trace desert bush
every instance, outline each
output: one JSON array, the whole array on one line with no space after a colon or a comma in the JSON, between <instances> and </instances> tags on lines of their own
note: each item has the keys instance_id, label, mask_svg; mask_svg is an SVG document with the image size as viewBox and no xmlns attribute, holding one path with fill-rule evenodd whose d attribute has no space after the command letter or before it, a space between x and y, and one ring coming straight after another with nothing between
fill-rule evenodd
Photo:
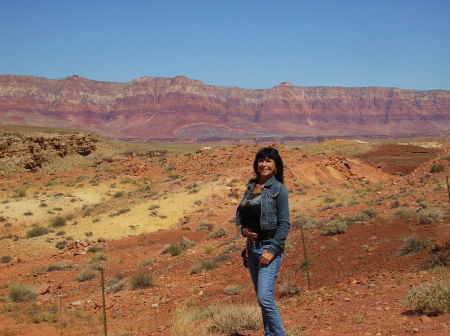
<instances>
[{"instance_id":1,"label":"desert bush","mask_svg":"<svg viewBox=\"0 0 450 336\"><path fill-rule=\"evenodd\" d=\"M397 255L401 256L414 255L419 253L424 249L426 248L426 243L417 236L411 236L409 237L404 239L404 243L403 244L400 248L397 254Z\"/></svg>"},{"instance_id":2,"label":"desert bush","mask_svg":"<svg viewBox=\"0 0 450 336\"><path fill-rule=\"evenodd\" d=\"M155 263L155 259L150 259L143 261L138 264L139 267L145 267L151 265Z\"/></svg>"},{"instance_id":3,"label":"desert bush","mask_svg":"<svg viewBox=\"0 0 450 336\"><path fill-rule=\"evenodd\" d=\"M0 260L1 263L5 263L5 264L10 262L12 259L12 257L8 255L5 255L1 257Z\"/></svg>"},{"instance_id":4,"label":"desert bush","mask_svg":"<svg viewBox=\"0 0 450 336\"><path fill-rule=\"evenodd\" d=\"M218 267L219 265L218 263L211 260L205 260L207 261L202 261L198 262L191 266L190 271L191 274L199 274L206 271L211 270Z\"/></svg>"},{"instance_id":5,"label":"desert bush","mask_svg":"<svg viewBox=\"0 0 450 336\"><path fill-rule=\"evenodd\" d=\"M201 223L200 224L196 229L196 231L206 230L208 231L212 231L214 227L214 224L210 223L203 223L205 222Z\"/></svg>"},{"instance_id":6,"label":"desert bush","mask_svg":"<svg viewBox=\"0 0 450 336\"><path fill-rule=\"evenodd\" d=\"M96 276L96 271L95 269L91 267L88 267L84 269L76 276L76 280L79 282L82 282L94 279Z\"/></svg>"},{"instance_id":7,"label":"desert bush","mask_svg":"<svg viewBox=\"0 0 450 336\"><path fill-rule=\"evenodd\" d=\"M450 311L450 285L436 282L429 282L411 289L407 296L406 303L407 307L421 314L432 315L445 313Z\"/></svg>"},{"instance_id":8,"label":"desert bush","mask_svg":"<svg viewBox=\"0 0 450 336\"><path fill-rule=\"evenodd\" d=\"M258 329L261 323L261 317L260 308L255 305L225 305L220 307L212 317L209 326L209 330L216 333L227 334L225 335L235 334L247 330L254 330Z\"/></svg>"},{"instance_id":9,"label":"desert bush","mask_svg":"<svg viewBox=\"0 0 450 336\"><path fill-rule=\"evenodd\" d=\"M130 211L130 208L123 208L114 213L109 214L109 217L112 217L120 215L126 213Z\"/></svg>"},{"instance_id":10,"label":"desert bush","mask_svg":"<svg viewBox=\"0 0 450 336\"><path fill-rule=\"evenodd\" d=\"M58 217L53 218L50 224L52 228L53 227L61 227L66 225L66 219L60 216L56 216Z\"/></svg>"},{"instance_id":11,"label":"desert bush","mask_svg":"<svg viewBox=\"0 0 450 336\"><path fill-rule=\"evenodd\" d=\"M90 264L99 263L97 262L107 261L108 259L106 255L102 253L98 253L94 255L89 261Z\"/></svg>"},{"instance_id":12,"label":"desert bush","mask_svg":"<svg viewBox=\"0 0 450 336\"><path fill-rule=\"evenodd\" d=\"M115 293L123 289L125 285L125 280L120 277L113 277L109 279L106 284L106 291L108 294Z\"/></svg>"},{"instance_id":13,"label":"desert bush","mask_svg":"<svg viewBox=\"0 0 450 336\"><path fill-rule=\"evenodd\" d=\"M445 212L441 208L431 207L430 208L426 208L419 211L419 223L422 224L430 224L435 223L441 221L444 216Z\"/></svg>"},{"instance_id":14,"label":"desert bush","mask_svg":"<svg viewBox=\"0 0 450 336\"><path fill-rule=\"evenodd\" d=\"M88 247L87 252L90 253L96 253L104 250L104 246L100 244L95 244L93 245Z\"/></svg>"},{"instance_id":15,"label":"desert bush","mask_svg":"<svg viewBox=\"0 0 450 336\"><path fill-rule=\"evenodd\" d=\"M363 213L367 215L367 216L371 218L375 218L377 216L377 212L375 210L368 208L370 209L366 209L362 210Z\"/></svg>"},{"instance_id":16,"label":"desert bush","mask_svg":"<svg viewBox=\"0 0 450 336\"><path fill-rule=\"evenodd\" d=\"M147 271L143 269L139 269L138 271L131 276L130 281L131 287L133 290L136 289L152 287L154 284L152 274L151 274Z\"/></svg>"},{"instance_id":17,"label":"desert bush","mask_svg":"<svg viewBox=\"0 0 450 336\"><path fill-rule=\"evenodd\" d=\"M361 213L353 215L353 216L339 217L343 219L348 225L353 224L359 222L364 222L369 220L370 218L371 217L364 212L361 212Z\"/></svg>"},{"instance_id":18,"label":"desert bush","mask_svg":"<svg viewBox=\"0 0 450 336\"><path fill-rule=\"evenodd\" d=\"M326 204L322 206L320 206L318 207L318 211L323 211L335 208L335 205L333 204Z\"/></svg>"},{"instance_id":19,"label":"desert bush","mask_svg":"<svg viewBox=\"0 0 450 336\"><path fill-rule=\"evenodd\" d=\"M63 270L70 269L72 268L72 262L62 261L61 261L52 265L44 267L39 271L43 273Z\"/></svg>"},{"instance_id":20,"label":"desert bush","mask_svg":"<svg viewBox=\"0 0 450 336\"><path fill-rule=\"evenodd\" d=\"M441 172L445 170L445 168L443 164L433 164L430 169L430 172L433 173L437 173Z\"/></svg>"},{"instance_id":21,"label":"desert bush","mask_svg":"<svg viewBox=\"0 0 450 336\"><path fill-rule=\"evenodd\" d=\"M188 237L184 236L183 235L181 242L181 247L184 249L188 249L194 246L195 246L195 242L189 239Z\"/></svg>"},{"instance_id":22,"label":"desert bush","mask_svg":"<svg viewBox=\"0 0 450 336\"><path fill-rule=\"evenodd\" d=\"M243 289L243 286L239 284L233 284L226 286L224 289L224 294L228 296L232 296L237 295L241 293Z\"/></svg>"},{"instance_id":23,"label":"desert bush","mask_svg":"<svg viewBox=\"0 0 450 336\"><path fill-rule=\"evenodd\" d=\"M123 191L118 191L113 194L113 198L119 198L124 196L125 194L125 192Z\"/></svg>"},{"instance_id":24,"label":"desert bush","mask_svg":"<svg viewBox=\"0 0 450 336\"><path fill-rule=\"evenodd\" d=\"M218 309L218 305L209 306L202 308L192 306L189 302L185 302L176 308L173 315L172 320L171 334L174 336L210 336L210 333L204 328L195 327L195 322L209 318L211 318Z\"/></svg>"},{"instance_id":25,"label":"desert bush","mask_svg":"<svg viewBox=\"0 0 450 336\"><path fill-rule=\"evenodd\" d=\"M323 200L324 203L331 203L336 201L336 198L330 195L326 194L320 196Z\"/></svg>"},{"instance_id":26,"label":"desert bush","mask_svg":"<svg viewBox=\"0 0 450 336\"><path fill-rule=\"evenodd\" d=\"M11 197L16 198L21 198L26 196L26 191L22 189L18 189L20 190L16 190L13 196Z\"/></svg>"},{"instance_id":27,"label":"desert bush","mask_svg":"<svg viewBox=\"0 0 450 336\"><path fill-rule=\"evenodd\" d=\"M169 253L171 256L175 256L180 254L183 250L183 248L181 245L177 244L168 244L170 245L166 245L161 252L161 254L165 254Z\"/></svg>"},{"instance_id":28,"label":"desert bush","mask_svg":"<svg viewBox=\"0 0 450 336\"><path fill-rule=\"evenodd\" d=\"M280 286L278 292L279 297L292 297L299 294L300 292L300 290L297 284L291 281L284 281Z\"/></svg>"},{"instance_id":29,"label":"desert bush","mask_svg":"<svg viewBox=\"0 0 450 336\"><path fill-rule=\"evenodd\" d=\"M29 238L41 236L49 233L50 231L50 229L46 227L38 226L34 226L33 228L28 231L27 230L26 236Z\"/></svg>"},{"instance_id":30,"label":"desert bush","mask_svg":"<svg viewBox=\"0 0 450 336\"><path fill-rule=\"evenodd\" d=\"M393 217L396 218L413 218L417 216L417 213L412 209L407 208L403 207L405 208L400 208L393 213Z\"/></svg>"},{"instance_id":31,"label":"desert bush","mask_svg":"<svg viewBox=\"0 0 450 336\"><path fill-rule=\"evenodd\" d=\"M437 251L431 251L430 254L427 259L425 259L423 263L419 266L419 270L426 270L431 269L437 267L446 267L450 266L450 251L448 248L447 250Z\"/></svg>"},{"instance_id":32,"label":"desert bush","mask_svg":"<svg viewBox=\"0 0 450 336\"><path fill-rule=\"evenodd\" d=\"M318 227L318 223L315 217L312 216L300 215L295 219L293 220L292 224L294 228L300 228L300 226L303 226L304 229L314 229Z\"/></svg>"},{"instance_id":33,"label":"desert bush","mask_svg":"<svg viewBox=\"0 0 450 336\"><path fill-rule=\"evenodd\" d=\"M228 230L223 227L220 227L211 232L208 237L211 238L220 238L226 236L228 234Z\"/></svg>"},{"instance_id":34,"label":"desert bush","mask_svg":"<svg viewBox=\"0 0 450 336\"><path fill-rule=\"evenodd\" d=\"M394 208L398 208L400 205L399 201L397 200L393 200L390 206L390 207L394 209Z\"/></svg>"},{"instance_id":35,"label":"desert bush","mask_svg":"<svg viewBox=\"0 0 450 336\"><path fill-rule=\"evenodd\" d=\"M134 183L134 180L132 178L126 177L124 179L123 177L120 181L121 185L122 184Z\"/></svg>"},{"instance_id":36,"label":"desert bush","mask_svg":"<svg viewBox=\"0 0 450 336\"><path fill-rule=\"evenodd\" d=\"M29 285L27 285L16 283L11 283L8 287L8 294L10 299L14 302L19 302L26 301L32 299L34 299L37 295L35 288Z\"/></svg>"},{"instance_id":37,"label":"desert bush","mask_svg":"<svg viewBox=\"0 0 450 336\"><path fill-rule=\"evenodd\" d=\"M160 206L155 204L151 204L153 205L150 205L148 209L151 210L155 210L159 208L160 208Z\"/></svg>"},{"instance_id":38,"label":"desert bush","mask_svg":"<svg viewBox=\"0 0 450 336\"><path fill-rule=\"evenodd\" d=\"M67 241L66 240L62 240L62 241L57 242L55 245L56 248L60 250L64 250L62 249L66 248L67 244Z\"/></svg>"},{"instance_id":39,"label":"desert bush","mask_svg":"<svg viewBox=\"0 0 450 336\"><path fill-rule=\"evenodd\" d=\"M322 224L322 235L333 235L342 234L346 232L347 227L347 223L343 219L339 218L338 219L334 219L326 222Z\"/></svg>"}]
</instances>

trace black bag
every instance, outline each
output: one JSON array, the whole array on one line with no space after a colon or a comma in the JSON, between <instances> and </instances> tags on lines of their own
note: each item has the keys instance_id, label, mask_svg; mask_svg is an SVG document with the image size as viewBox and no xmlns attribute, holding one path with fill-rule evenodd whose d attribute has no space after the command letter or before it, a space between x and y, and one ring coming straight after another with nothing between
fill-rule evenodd
<instances>
[{"instance_id":1,"label":"black bag","mask_svg":"<svg viewBox=\"0 0 450 336\"><path fill-rule=\"evenodd\" d=\"M241 255L243 260L243 266L247 268L248 268L248 249L246 248L245 247L242 251Z\"/></svg>"}]
</instances>

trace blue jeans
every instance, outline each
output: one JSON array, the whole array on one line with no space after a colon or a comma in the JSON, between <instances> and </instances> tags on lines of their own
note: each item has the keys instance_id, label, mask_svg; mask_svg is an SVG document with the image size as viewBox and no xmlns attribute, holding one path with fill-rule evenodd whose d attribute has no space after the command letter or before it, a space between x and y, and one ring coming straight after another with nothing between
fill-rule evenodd
<instances>
[{"instance_id":1,"label":"blue jeans","mask_svg":"<svg viewBox=\"0 0 450 336\"><path fill-rule=\"evenodd\" d=\"M255 290L262 313L264 328L264 336L285 336L280 315L274 300L274 290L276 279L279 273L279 270L282 258L282 254L278 254L268 265L261 265L259 260L263 250L268 247L264 245L260 247L248 247L249 251L248 260L248 265Z\"/></svg>"}]
</instances>

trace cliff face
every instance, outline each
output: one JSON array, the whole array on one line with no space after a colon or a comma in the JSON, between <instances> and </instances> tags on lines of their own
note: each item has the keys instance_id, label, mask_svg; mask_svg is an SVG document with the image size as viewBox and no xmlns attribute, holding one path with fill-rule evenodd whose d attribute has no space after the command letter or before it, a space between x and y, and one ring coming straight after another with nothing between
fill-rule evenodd
<instances>
[{"instance_id":1,"label":"cliff face","mask_svg":"<svg viewBox=\"0 0 450 336\"><path fill-rule=\"evenodd\" d=\"M269 90L255 90L205 85L199 81L180 76L173 78L159 78L145 77L126 83L113 83L93 81L75 76L57 80L23 76L5 76L0 76L0 122L4 124L16 124L79 128L93 131L113 137L154 139L161 138L187 139L224 137L228 138L257 137L272 135L297 136L308 135L352 135L379 134L396 135L412 133L421 134L446 133L450 128L450 91L418 91L389 88L295 87L286 82Z\"/></svg>"}]
</instances>

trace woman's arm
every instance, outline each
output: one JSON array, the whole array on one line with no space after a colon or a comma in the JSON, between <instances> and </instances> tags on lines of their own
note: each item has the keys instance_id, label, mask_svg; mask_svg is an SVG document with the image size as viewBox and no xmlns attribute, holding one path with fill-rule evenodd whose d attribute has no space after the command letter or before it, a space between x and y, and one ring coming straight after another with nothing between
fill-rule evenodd
<instances>
[{"instance_id":1,"label":"woman's arm","mask_svg":"<svg viewBox=\"0 0 450 336\"><path fill-rule=\"evenodd\" d=\"M290 218L288 200L288 191L285 185L281 183L280 191L276 199L277 221L277 227L274 238L272 240L272 245L266 250L275 256L284 250L284 245L285 241L290 229Z\"/></svg>"}]
</instances>

